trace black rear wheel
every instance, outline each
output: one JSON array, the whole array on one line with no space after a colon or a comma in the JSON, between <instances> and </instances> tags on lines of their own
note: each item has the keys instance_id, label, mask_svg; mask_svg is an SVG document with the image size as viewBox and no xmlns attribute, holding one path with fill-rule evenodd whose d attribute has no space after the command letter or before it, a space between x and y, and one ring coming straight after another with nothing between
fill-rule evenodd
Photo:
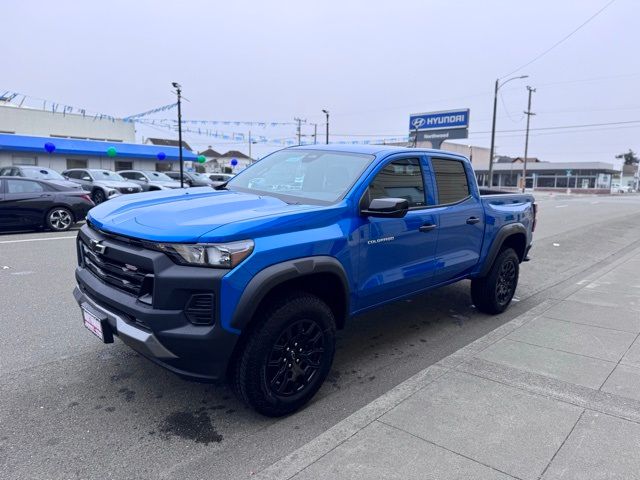
<instances>
[{"instance_id":1,"label":"black rear wheel","mask_svg":"<svg viewBox=\"0 0 640 480\"><path fill-rule=\"evenodd\" d=\"M311 399L322 385L331 367L335 348L335 323L332 311L322 300L312 294L298 293L284 298L272 304L257 322L256 327L249 331L237 358L232 380L236 391L241 399L250 406L264 415L277 417L291 413L299 409Z\"/></svg>"},{"instance_id":2,"label":"black rear wheel","mask_svg":"<svg viewBox=\"0 0 640 480\"><path fill-rule=\"evenodd\" d=\"M95 204L97 205L105 201L106 200L106 196L104 192L100 189L96 189L92 194L92 198Z\"/></svg>"},{"instance_id":3,"label":"black rear wheel","mask_svg":"<svg viewBox=\"0 0 640 480\"><path fill-rule=\"evenodd\" d=\"M519 257L513 249L509 248L501 252L496 258L487 276L485 277L473 279L471 283L471 292L472 300L477 309L485 313L494 314L502 313L509 305L515 293L517 286L519 274Z\"/></svg>"}]
</instances>

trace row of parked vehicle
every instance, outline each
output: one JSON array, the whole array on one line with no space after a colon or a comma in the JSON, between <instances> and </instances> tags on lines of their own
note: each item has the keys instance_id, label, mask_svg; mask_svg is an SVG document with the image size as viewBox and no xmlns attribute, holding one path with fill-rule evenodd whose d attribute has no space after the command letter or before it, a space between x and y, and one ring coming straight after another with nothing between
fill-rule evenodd
<instances>
[{"instance_id":1,"label":"row of parked vehicle","mask_svg":"<svg viewBox=\"0 0 640 480\"><path fill-rule=\"evenodd\" d=\"M114 171L102 169L69 169L59 173L53 169L36 166L26 166L14 165L0 168L0 230L18 230L46 228L55 231L66 231L75 223L84 219L89 209L98 204L120 195L152 191L180 188L180 173L136 170ZM184 172L183 181L185 187L217 186L229 180L234 175L226 174L204 174L193 172Z\"/></svg>"}]
</instances>

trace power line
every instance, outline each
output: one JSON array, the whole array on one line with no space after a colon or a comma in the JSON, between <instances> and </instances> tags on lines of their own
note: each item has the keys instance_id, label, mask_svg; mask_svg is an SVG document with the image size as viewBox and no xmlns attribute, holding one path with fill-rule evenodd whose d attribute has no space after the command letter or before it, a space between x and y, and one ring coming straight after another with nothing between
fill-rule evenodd
<instances>
[{"instance_id":1,"label":"power line","mask_svg":"<svg viewBox=\"0 0 640 480\"><path fill-rule=\"evenodd\" d=\"M541 58L561 44L563 43L585 26L606 9L617 0L611 0L581 24L567 35L554 44L550 47L538 55L531 60L509 73L500 77L502 78L510 76L516 73L535 62Z\"/></svg>"}]
</instances>

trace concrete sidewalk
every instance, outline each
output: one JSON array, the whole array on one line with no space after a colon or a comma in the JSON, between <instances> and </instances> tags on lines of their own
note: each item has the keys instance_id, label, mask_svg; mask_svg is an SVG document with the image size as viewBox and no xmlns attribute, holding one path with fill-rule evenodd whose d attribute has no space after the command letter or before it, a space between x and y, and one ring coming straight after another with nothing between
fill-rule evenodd
<instances>
[{"instance_id":1,"label":"concrete sidewalk","mask_svg":"<svg viewBox=\"0 0 640 480\"><path fill-rule=\"evenodd\" d=\"M406 479L640 479L640 263L640 249L636 249L607 266L554 295L543 303L411 378L352 415L295 452L259 473L257 479L370 479L381 478Z\"/></svg>"}]
</instances>

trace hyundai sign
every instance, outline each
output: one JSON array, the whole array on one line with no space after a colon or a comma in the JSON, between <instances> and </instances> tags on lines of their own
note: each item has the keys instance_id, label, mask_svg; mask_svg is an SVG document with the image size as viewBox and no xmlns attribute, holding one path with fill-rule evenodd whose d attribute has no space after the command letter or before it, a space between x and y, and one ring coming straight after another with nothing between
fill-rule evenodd
<instances>
[{"instance_id":1,"label":"hyundai sign","mask_svg":"<svg viewBox=\"0 0 640 480\"><path fill-rule=\"evenodd\" d=\"M434 148L439 148L443 140L466 138L468 137L469 118L470 109L458 109L453 110L415 114L410 114L410 124L409 126L410 136L414 143L418 141L429 141Z\"/></svg>"},{"instance_id":2,"label":"hyundai sign","mask_svg":"<svg viewBox=\"0 0 640 480\"><path fill-rule=\"evenodd\" d=\"M414 114L410 115L410 130L415 131L461 128L468 128L469 124L469 109L463 110L453 110L449 111Z\"/></svg>"}]
</instances>

